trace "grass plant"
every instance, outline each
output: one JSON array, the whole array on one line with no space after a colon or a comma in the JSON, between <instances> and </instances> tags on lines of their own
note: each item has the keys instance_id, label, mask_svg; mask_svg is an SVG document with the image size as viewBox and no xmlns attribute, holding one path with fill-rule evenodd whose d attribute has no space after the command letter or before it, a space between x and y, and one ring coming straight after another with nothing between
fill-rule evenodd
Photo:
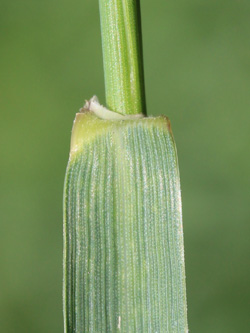
<instances>
[{"instance_id":1,"label":"grass plant","mask_svg":"<svg viewBox=\"0 0 250 333\"><path fill-rule=\"evenodd\" d=\"M146 117L139 1L133 0L99 0L104 62L106 98L107 108L101 105L96 97L89 100L76 116L72 132L70 156L66 173L64 196L64 328L67 333L80 332L187 332L186 294L180 184L176 150L169 120L165 117Z\"/></svg>"}]
</instances>

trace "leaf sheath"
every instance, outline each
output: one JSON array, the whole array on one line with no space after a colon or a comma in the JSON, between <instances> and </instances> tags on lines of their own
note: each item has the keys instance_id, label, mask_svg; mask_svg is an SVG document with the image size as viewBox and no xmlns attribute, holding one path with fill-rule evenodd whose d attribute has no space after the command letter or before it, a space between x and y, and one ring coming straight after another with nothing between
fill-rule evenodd
<instances>
[{"instance_id":1,"label":"leaf sheath","mask_svg":"<svg viewBox=\"0 0 250 333\"><path fill-rule=\"evenodd\" d=\"M179 174L175 146L168 120L164 117L154 118L145 118L137 120L107 121L99 119L90 112L77 115L72 137L78 137L75 132L80 132L82 140L73 139L70 158L65 180L64 209L64 304L65 332L187 332L186 300L183 240ZM92 126L93 137L87 136L84 129Z\"/></svg>"}]
</instances>

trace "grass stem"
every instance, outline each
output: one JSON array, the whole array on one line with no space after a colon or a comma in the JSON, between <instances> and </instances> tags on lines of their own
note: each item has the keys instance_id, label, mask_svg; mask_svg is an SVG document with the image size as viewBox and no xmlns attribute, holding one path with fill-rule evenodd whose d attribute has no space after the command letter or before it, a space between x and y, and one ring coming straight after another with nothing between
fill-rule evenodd
<instances>
[{"instance_id":1,"label":"grass stem","mask_svg":"<svg viewBox=\"0 0 250 333\"><path fill-rule=\"evenodd\" d=\"M101 24L102 39L103 57L105 80L106 103L108 108L113 111L119 112L125 114L146 114L145 92L144 85L141 27L140 14L140 5L139 0L99 0Z\"/></svg>"}]
</instances>

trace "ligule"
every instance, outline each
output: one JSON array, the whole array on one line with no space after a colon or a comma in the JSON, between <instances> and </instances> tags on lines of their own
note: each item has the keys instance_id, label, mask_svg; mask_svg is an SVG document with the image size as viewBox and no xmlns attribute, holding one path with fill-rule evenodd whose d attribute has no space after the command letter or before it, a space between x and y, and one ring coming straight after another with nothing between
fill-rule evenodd
<instances>
[{"instance_id":1,"label":"ligule","mask_svg":"<svg viewBox=\"0 0 250 333\"><path fill-rule=\"evenodd\" d=\"M105 120L98 118L92 111L87 111L77 114L72 134L71 152L66 175L64 201L64 306L65 332L187 332L185 277L180 187L178 166L175 146L169 123L166 117L114 120Z\"/></svg>"}]
</instances>

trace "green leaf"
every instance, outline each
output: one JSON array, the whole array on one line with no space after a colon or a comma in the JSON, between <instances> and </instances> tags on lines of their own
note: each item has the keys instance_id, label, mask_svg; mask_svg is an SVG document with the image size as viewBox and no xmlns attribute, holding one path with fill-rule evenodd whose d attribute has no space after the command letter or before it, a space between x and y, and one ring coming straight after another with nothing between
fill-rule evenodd
<instances>
[{"instance_id":1,"label":"green leaf","mask_svg":"<svg viewBox=\"0 0 250 333\"><path fill-rule=\"evenodd\" d=\"M64 205L64 306L65 332L187 332L185 277L180 185L176 151L169 121L166 117L117 120L102 120L90 111L85 110L77 115L72 132L71 152L65 180Z\"/></svg>"}]
</instances>

